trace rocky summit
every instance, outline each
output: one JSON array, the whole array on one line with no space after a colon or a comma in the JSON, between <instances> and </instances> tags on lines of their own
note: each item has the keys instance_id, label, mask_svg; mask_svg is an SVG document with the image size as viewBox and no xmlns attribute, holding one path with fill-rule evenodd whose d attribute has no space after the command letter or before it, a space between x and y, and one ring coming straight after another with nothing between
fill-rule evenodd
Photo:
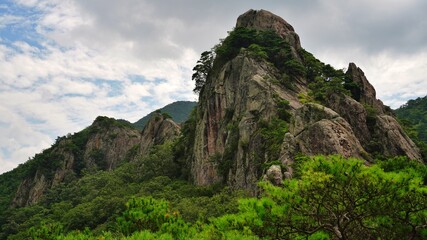
<instances>
[{"instance_id":1,"label":"rocky summit","mask_svg":"<svg viewBox=\"0 0 427 240\"><path fill-rule=\"evenodd\" d=\"M292 164L297 155L337 154L364 159L368 163L379 154L387 157L401 155L420 161L421 157L419 150L409 137L405 134L389 108L376 98L375 88L369 83L363 71L353 63L349 64L346 72L334 69L329 65L322 63L301 47L299 38L293 27L283 19L265 10L250 10L238 17L236 27L215 51L216 55L201 92L197 109L197 120L191 169L194 182L200 185L206 185L223 182L235 188L256 189L257 181L265 174L274 173L273 178L292 176ZM230 52L233 47L238 48L232 56L223 54L223 48Z\"/></svg>"}]
</instances>

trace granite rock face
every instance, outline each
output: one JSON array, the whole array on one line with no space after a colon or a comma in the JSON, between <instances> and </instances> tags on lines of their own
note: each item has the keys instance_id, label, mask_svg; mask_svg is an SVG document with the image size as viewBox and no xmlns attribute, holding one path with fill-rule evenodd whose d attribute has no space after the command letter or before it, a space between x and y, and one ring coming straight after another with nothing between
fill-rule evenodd
<instances>
[{"instance_id":1,"label":"granite rock face","mask_svg":"<svg viewBox=\"0 0 427 240\"><path fill-rule=\"evenodd\" d=\"M365 75L363 71L353 63L350 63L346 74L349 76L352 81L356 83L359 87L357 90L356 96L356 100L363 104L371 106L379 113L385 113L386 111L385 107L381 100L376 99L376 91L374 87L370 84Z\"/></svg>"},{"instance_id":2,"label":"granite rock face","mask_svg":"<svg viewBox=\"0 0 427 240\"><path fill-rule=\"evenodd\" d=\"M161 114L155 114L150 120L142 132L136 129L118 124L116 120L103 117L98 117L90 127L85 130L90 133L81 149L75 145L75 141L72 136L61 139L56 145L49 149L51 158L50 161L57 162L58 166L48 171L41 169L36 169L35 174L23 180L18 189L12 202L12 206L18 207L30 205L37 203L47 190L63 182L67 182L67 179L76 177L80 168L84 168L90 171L101 170L111 170L117 167L122 161L131 161L138 157L148 154L150 150L153 146L161 144L168 140L172 140L180 134L180 127L170 119L166 118Z\"/></svg>"},{"instance_id":3,"label":"granite rock face","mask_svg":"<svg viewBox=\"0 0 427 240\"><path fill-rule=\"evenodd\" d=\"M269 156L258 156L259 151L262 144L262 138L259 131L260 121L269 122L277 113L276 98L288 99L291 111L303 106L299 101L296 92L279 85L270 84L276 78L275 69L265 62L255 60L243 53L226 64L216 73L210 76L200 97L198 108L199 117L196 129L192 168L192 175L196 184L207 185L219 182L227 182L234 187L254 189L261 173L258 164L251 164L262 161ZM295 89L305 89L307 87L295 82ZM224 162L229 163L229 168L223 169ZM219 161L212 161L215 157Z\"/></svg>"},{"instance_id":4,"label":"granite rock face","mask_svg":"<svg viewBox=\"0 0 427 240\"><path fill-rule=\"evenodd\" d=\"M383 152L384 156L406 156L411 159L415 159L421 161L422 157L418 148L410 138L406 135L396 119L391 116L382 114L376 117L376 123L375 128L373 133L380 137L377 138L380 139Z\"/></svg>"},{"instance_id":5,"label":"granite rock face","mask_svg":"<svg viewBox=\"0 0 427 240\"><path fill-rule=\"evenodd\" d=\"M293 27L282 18L268 11L264 10L250 10L238 17L236 25L236 29L238 27L250 28L258 30L271 30L275 32L284 39L296 50L301 48L300 40L298 34L295 32Z\"/></svg>"},{"instance_id":6,"label":"granite rock face","mask_svg":"<svg viewBox=\"0 0 427 240\"><path fill-rule=\"evenodd\" d=\"M374 87L370 84L362 70L351 62L346 75L354 84L350 97L341 93L332 94L322 103L308 103L299 97L310 92L309 80L302 76L293 78L292 88L279 83L279 70L265 60L254 58L243 49L236 57L219 66L213 66L215 70L208 75L204 88L200 94L197 115L194 146L192 153L191 174L194 182L199 185L206 185L222 182L234 188L242 188L257 191L256 183L262 178L269 179L276 184L280 182L276 177L291 178L293 173L292 164L296 155L301 153L307 155L326 154L340 154L346 157L354 157L371 161L376 153L372 149L373 143L380 142L382 149L380 153L386 156L404 155L412 159L420 160L421 156L415 144L409 139L381 101L377 99ZM274 31L290 45L294 59L303 63L299 38L291 25L281 18L265 10L250 10L238 18L236 27L243 27L266 31ZM289 128L280 147L280 157L274 156L265 151L265 138L263 134L263 126L279 116L278 102L288 102L290 115ZM262 167L270 162L279 162L268 168Z\"/></svg>"},{"instance_id":7,"label":"granite rock face","mask_svg":"<svg viewBox=\"0 0 427 240\"><path fill-rule=\"evenodd\" d=\"M334 111L322 105L311 103L312 104L307 104L300 108L295 112L294 119L290 127L290 132L294 137L297 147L297 151L306 155L313 155L322 154L326 155L333 154L339 154L346 157L354 157L363 158L363 155L366 155L364 150L348 122Z\"/></svg>"},{"instance_id":8,"label":"granite rock face","mask_svg":"<svg viewBox=\"0 0 427 240\"><path fill-rule=\"evenodd\" d=\"M345 95L332 94L328 99L326 105L333 110L343 118L349 123L354 134L363 146L366 147L366 144L371 140L371 134L368 128L367 123L367 118L368 114L364 106L359 102L349 96Z\"/></svg>"},{"instance_id":9,"label":"granite rock face","mask_svg":"<svg viewBox=\"0 0 427 240\"><path fill-rule=\"evenodd\" d=\"M166 117L161 114L155 114L146 125L141 134L139 155L143 155L148 154L149 151L153 146L162 144L166 141L171 140L177 137L180 133L180 126L171 119Z\"/></svg>"}]
</instances>

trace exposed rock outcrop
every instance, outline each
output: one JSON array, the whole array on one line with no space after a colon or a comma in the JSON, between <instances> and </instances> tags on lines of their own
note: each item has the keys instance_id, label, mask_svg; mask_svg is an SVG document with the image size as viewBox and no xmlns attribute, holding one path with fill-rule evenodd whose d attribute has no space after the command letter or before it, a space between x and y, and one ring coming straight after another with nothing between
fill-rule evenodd
<instances>
[{"instance_id":1,"label":"exposed rock outcrop","mask_svg":"<svg viewBox=\"0 0 427 240\"><path fill-rule=\"evenodd\" d=\"M148 153L149 150L152 146L161 144L168 140L171 140L178 136L180 132L180 126L171 119L157 112L150 120L146 125L141 134L140 147L140 155L144 155Z\"/></svg>"},{"instance_id":2,"label":"exposed rock outcrop","mask_svg":"<svg viewBox=\"0 0 427 240\"><path fill-rule=\"evenodd\" d=\"M410 138L406 135L401 127L397 121L392 117L388 115L380 115L376 117L376 123L374 132L378 137L378 141L380 141L383 149L383 154L386 156L406 156L411 159L415 159L421 161L422 157L418 148Z\"/></svg>"},{"instance_id":3,"label":"exposed rock outcrop","mask_svg":"<svg viewBox=\"0 0 427 240\"><path fill-rule=\"evenodd\" d=\"M141 142L141 133L136 129L117 126L113 123L106 124L103 122L109 120L103 120L101 121L96 121L90 126L99 130L90 136L85 146L85 149L83 157L84 161L86 167L106 170L110 170L116 167L119 162L125 160L126 155L130 149Z\"/></svg>"},{"instance_id":4,"label":"exposed rock outcrop","mask_svg":"<svg viewBox=\"0 0 427 240\"><path fill-rule=\"evenodd\" d=\"M49 184L46 179L44 175L37 172L33 178L31 179L29 178L24 180L20 185L13 201L12 207L13 206L23 206L30 205L35 203L42 197L44 192L48 186Z\"/></svg>"},{"instance_id":5,"label":"exposed rock outcrop","mask_svg":"<svg viewBox=\"0 0 427 240\"><path fill-rule=\"evenodd\" d=\"M357 101L363 104L365 104L373 107L378 113L382 114L386 112L385 107L381 100L376 99L376 91L374 87L370 84L365 75L363 71L353 63L350 63L346 74L348 75L353 82L357 84L359 88L355 91L357 91L354 95Z\"/></svg>"},{"instance_id":6,"label":"exposed rock outcrop","mask_svg":"<svg viewBox=\"0 0 427 240\"><path fill-rule=\"evenodd\" d=\"M291 109L295 109L302 106L298 99L297 93L280 85L275 85L271 83L275 78L275 69L266 63L255 60L243 53L227 63L216 73L210 77L199 100L199 119L197 124L194 151L194 161L192 165L192 174L196 184L205 185L223 181L228 183L237 188L254 189L262 171L257 166L264 160L265 156L258 156L262 139L259 132L259 120L267 122L277 115L276 102L277 97L285 97L289 100ZM228 163L232 163L227 169L223 169ZM306 88L295 83L297 88ZM215 157L219 161L212 161Z\"/></svg>"},{"instance_id":7,"label":"exposed rock outcrop","mask_svg":"<svg viewBox=\"0 0 427 240\"><path fill-rule=\"evenodd\" d=\"M278 186L282 185L283 177L283 175L281 167L278 165L273 165L268 168L264 177L264 180L269 181L275 185Z\"/></svg>"},{"instance_id":8,"label":"exposed rock outcrop","mask_svg":"<svg viewBox=\"0 0 427 240\"><path fill-rule=\"evenodd\" d=\"M290 133L294 136L297 148L297 151L306 155L313 155L322 154L326 155L333 154L339 154L348 157L354 157L363 158L366 154L358 139L355 136L349 123L334 111L324 106L317 104L307 104L297 110L294 116L294 119L290 127Z\"/></svg>"},{"instance_id":9,"label":"exposed rock outcrop","mask_svg":"<svg viewBox=\"0 0 427 240\"><path fill-rule=\"evenodd\" d=\"M43 196L46 190L63 182L68 182L67 178L73 179L78 175L80 170L84 168L90 171L99 170L109 170L113 169L120 163L124 161L131 161L137 157L148 154L151 148L156 145L161 144L178 136L180 132L180 127L170 119L158 113L151 118L142 132L134 128L127 126L116 120L105 117L98 117L91 126L74 136L64 137L55 145L42 154L41 158L47 159L52 162L47 164L57 165L59 167L46 169L42 166L35 170L35 174L24 180L20 185L15 195L12 206L19 207L34 204Z\"/></svg>"},{"instance_id":10,"label":"exposed rock outcrop","mask_svg":"<svg viewBox=\"0 0 427 240\"><path fill-rule=\"evenodd\" d=\"M365 108L363 105L352 98L346 95L332 94L327 100L327 106L336 112L342 117L350 124L351 128L357 138L363 146L371 139L371 135L367 126L367 113Z\"/></svg>"},{"instance_id":11,"label":"exposed rock outcrop","mask_svg":"<svg viewBox=\"0 0 427 240\"><path fill-rule=\"evenodd\" d=\"M328 95L321 105L316 103L307 103L307 99L301 98L310 92L309 84L314 78L305 78L303 74L295 74L289 78L293 83L283 84L279 79L282 74L290 76L299 63L306 65L304 52L301 48L299 38L291 25L281 18L265 10L250 10L238 18L236 27L244 27L259 30L273 30L290 45L292 55L287 65L290 69L277 68L264 57L255 57L242 48L239 54L231 60L213 66L214 71L210 72L199 97L198 114L196 124L194 147L192 154L191 171L194 182L199 185L206 185L223 182L235 188L251 189L256 194L256 182L263 176L276 184L280 182L277 178L291 178L293 173L292 164L295 156L299 153L308 155L325 154L340 154L346 157L355 157L371 161L374 155L379 153L388 156L405 155L412 159L421 159L419 151L413 143L406 135L381 101L377 99L375 89L369 82L361 69L351 62L344 80L352 82L351 97L340 93ZM265 126L282 116L283 121L288 121L289 130L284 136L278 156L270 151L272 147L276 151L276 146L266 146L269 137ZM327 82L332 78L319 73L314 65L302 66ZM372 146L380 138L383 151L374 152ZM280 103L289 103L289 108L284 110L279 107ZM279 170L273 162L278 160L284 168ZM290 122L283 114L283 110L291 115ZM262 166L271 166L268 170ZM270 134L278 134L279 130ZM309 64L317 64L313 61Z\"/></svg>"},{"instance_id":12,"label":"exposed rock outcrop","mask_svg":"<svg viewBox=\"0 0 427 240\"><path fill-rule=\"evenodd\" d=\"M238 17L236 27L252 28L258 30L271 30L275 32L284 39L296 50L301 48L300 40L298 34L294 30L292 26L279 16L275 15L268 11L264 10L250 10Z\"/></svg>"}]
</instances>

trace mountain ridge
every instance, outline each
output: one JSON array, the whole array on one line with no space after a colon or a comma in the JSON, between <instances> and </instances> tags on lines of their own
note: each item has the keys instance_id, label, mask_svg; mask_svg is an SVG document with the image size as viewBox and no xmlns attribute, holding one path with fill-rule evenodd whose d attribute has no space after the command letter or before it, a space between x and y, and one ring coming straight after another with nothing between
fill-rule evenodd
<instances>
[{"instance_id":1,"label":"mountain ridge","mask_svg":"<svg viewBox=\"0 0 427 240\"><path fill-rule=\"evenodd\" d=\"M200 91L194 143L191 160L192 177L197 185L207 185L223 182L237 189L251 189L255 193L257 188L256 183L267 170L261 167L277 161L275 168L279 168L284 176L292 176L292 165L296 155L339 154L349 157L356 157L371 161L378 155L391 156L404 155L421 162L421 156L419 150L393 117L390 109L377 99L375 90L362 71L354 63L350 63L346 73L320 61L300 46L299 37L285 20L265 10L250 10L238 17L235 29L211 53L214 57L213 62L204 62L210 67ZM199 63L204 63L203 54Z\"/></svg>"},{"instance_id":2,"label":"mountain ridge","mask_svg":"<svg viewBox=\"0 0 427 240\"><path fill-rule=\"evenodd\" d=\"M197 102L189 101L176 101L167 105L148 114L140 119L134 123L133 124L137 129L142 130L145 126L145 125L149 120L152 116L154 114L157 112L166 113L173 119L173 121L179 124L182 123L187 120L190 113L193 109L196 106Z\"/></svg>"}]
</instances>

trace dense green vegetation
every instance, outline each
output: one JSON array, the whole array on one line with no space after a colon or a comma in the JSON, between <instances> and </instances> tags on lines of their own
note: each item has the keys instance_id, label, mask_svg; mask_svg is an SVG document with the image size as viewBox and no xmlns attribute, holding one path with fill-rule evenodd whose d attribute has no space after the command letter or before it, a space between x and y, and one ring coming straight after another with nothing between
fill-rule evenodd
<instances>
[{"instance_id":1,"label":"dense green vegetation","mask_svg":"<svg viewBox=\"0 0 427 240\"><path fill-rule=\"evenodd\" d=\"M51 147L36 155L25 163L20 165L15 169L9 172L0 175L0 225L2 228L11 227L8 219L14 210L10 208L13 199L19 186L25 179L30 180L34 178L36 174L40 175L44 175L46 181L51 181L54 177L54 172L58 169L63 157L58 150L61 143L61 151L66 151L74 156L73 173L65 177L63 184L67 184L90 172L96 171L96 169L89 170L82 159L86 144L90 137L101 131L105 132L112 128L134 128L129 122L100 116L96 118L92 125L79 132L65 136L57 138L55 142ZM93 156L95 159L95 168L104 169L105 162L99 153L94 152ZM33 213L34 208L29 208L21 217L25 217ZM0 235L0 239L2 239L3 230Z\"/></svg>"},{"instance_id":2,"label":"dense green vegetation","mask_svg":"<svg viewBox=\"0 0 427 240\"><path fill-rule=\"evenodd\" d=\"M259 183L263 190L260 196L255 198L247 198L236 192L231 192L227 189L196 187L182 181L165 176L159 176L144 180L144 170L140 168L140 162L123 166L111 172L99 172L94 175L86 176L67 187L58 187L52 190L40 204L12 211L7 225L3 226L3 232L15 230L15 234L9 239L105 239L362 239L421 239L427 237L427 186L427 166L401 158L389 159L371 166L365 166L362 161L355 159L347 159L337 156L324 157L319 156L310 158L306 157L299 158L296 165L297 177L291 180L286 180L282 186L274 186L266 182ZM154 158L161 150L152 152L149 158ZM160 148L169 148L170 143ZM154 161L163 161L159 158Z\"/></svg>"},{"instance_id":3,"label":"dense green vegetation","mask_svg":"<svg viewBox=\"0 0 427 240\"><path fill-rule=\"evenodd\" d=\"M231 192L227 189L218 186L204 187L197 187L179 178L181 174L180 169L174 160L174 142L168 142L154 148L151 154L130 163L125 163L112 171L99 171L95 173L87 174L68 183L63 183L49 190L38 204L26 207L6 210L1 214L4 219L1 229L0 239L4 239L7 235L11 239L29 239L35 232L46 231L46 228L59 230L63 233L76 230L83 231L87 228L94 234L100 234L104 231L118 232L116 220L125 209L125 202L134 197L152 196L156 198L168 200L175 210L180 212L180 216L187 221L193 223L197 221L205 222L211 217L216 217L227 212L235 212L237 208L237 197L243 193L237 192Z\"/></svg>"},{"instance_id":4,"label":"dense green vegetation","mask_svg":"<svg viewBox=\"0 0 427 240\"><path fill-rule=\"evenodd\" d=\"M172 119L177 123L181 123L185 122L188 118L190 114L193 109L197 104L197 102L185 101L179 101L169 104L164 107L153 112L147 115L136 122L135 121L134 125L137 129L142 130L146 124L156 111L163 113L169 114Z\"/></svg>"},{"instance_id":5,"label":"dense green vegetation","mask_svg":"<svg viewBox=\"0 0 427 240\"><path fill-rule=\"evenodd\" d=\"M192 90L197 94L202 90L204 85L205 85L207 78L210 73L212 69L214 57L215 57L212 51L206 51L202 53L200 58L197 62L197 63L193 69L193 71L192 80L195 81L195 88Z\"/></svg>"},{"instance_id":6,"label":"dense green vegetation","mask_svg":"<svg viewBox=\"0 0 427 240\"><path fill-rule=\"evenodd\" d=\"M410 100L405 104L394 111L398 118L401 124L404 128L409 136L414 140L421 149L424 159L427 160L427 95L426 97Z\"/></svg>"},{"instance_id":7,"label":"dense green vegetation","mask_svg":"<svg viewBox=\"0 0 427 240\"><path fill-rule=\"evenodd\" d=\"M11 188L0 188L7 198L2 199L0 239L79 239L357 239L361 236L368 239L401 239L409 237L420 239L427 236L426 228L427 220L427 166L401 158L388 159L368 167L361 160L343 158L338 156L299 157L296 161L294 179L284 181L283 186L274 186L265 182L259 183L262 190L258 197L250 198L245 192L233 191L223 186L197 187L185 180L188 176L187 156L183 155L194 142L194 127L197 111L193 112L183 127L183 135L175 141L156 146L148 156L143 156L132 162L124 163L112 171L83 172L80 178L75 177L49 190L40 202L34 205L20 208L7 208L18 184L27 174L23 169L31 169L26 164L0 177L1 186L11 183ZM289 102L277 101L277 108L282 112L279 117L259 129L266 143L265 152L271 155L277 154L277 147L287 128ZM95 130L89 128L68 138L75 144L82 142ZM116 124L126 127L101 116L94 125L108 128Z\"/></svg>"},{"instance_id":8,"label":"dense green vegetation","mask_svg":"<svg viewBox=\"0 0 427 240\"><path fill-rule=\"evenodd\" d=\"M238 55L242 48L247 50L251 56L257 59L264 59L271 63L280 71L293 77L304 76L306 72L305 67L298 60L296 56L292 53L290 45L273 31L258 31L254 29L244 28L237 28L232 31L229 34L214 50L216 54L215 65L220 65L232 59Z\"/></svg>"},{"instance_id":9,"label":"dense green vegetation","mask_svg":"<svg viewBox=\"0 0 427 240\"><path fill-rule=\"evenodd\" d=\"M315 58L312 54L301 48L299 52L302 57L304 65L306 68L306 79L310 82L309 87L312 91L308 95L315 101L324 102L332 93L339 94L352 95L352 97L356 99L358 98L357 94L353 94L354 90L358 89L356 84L350 80L349 76L346 75L342 69L338 70L334 69L331 65L325 64L319 60Z\"/></svg>"}]
</instances>

